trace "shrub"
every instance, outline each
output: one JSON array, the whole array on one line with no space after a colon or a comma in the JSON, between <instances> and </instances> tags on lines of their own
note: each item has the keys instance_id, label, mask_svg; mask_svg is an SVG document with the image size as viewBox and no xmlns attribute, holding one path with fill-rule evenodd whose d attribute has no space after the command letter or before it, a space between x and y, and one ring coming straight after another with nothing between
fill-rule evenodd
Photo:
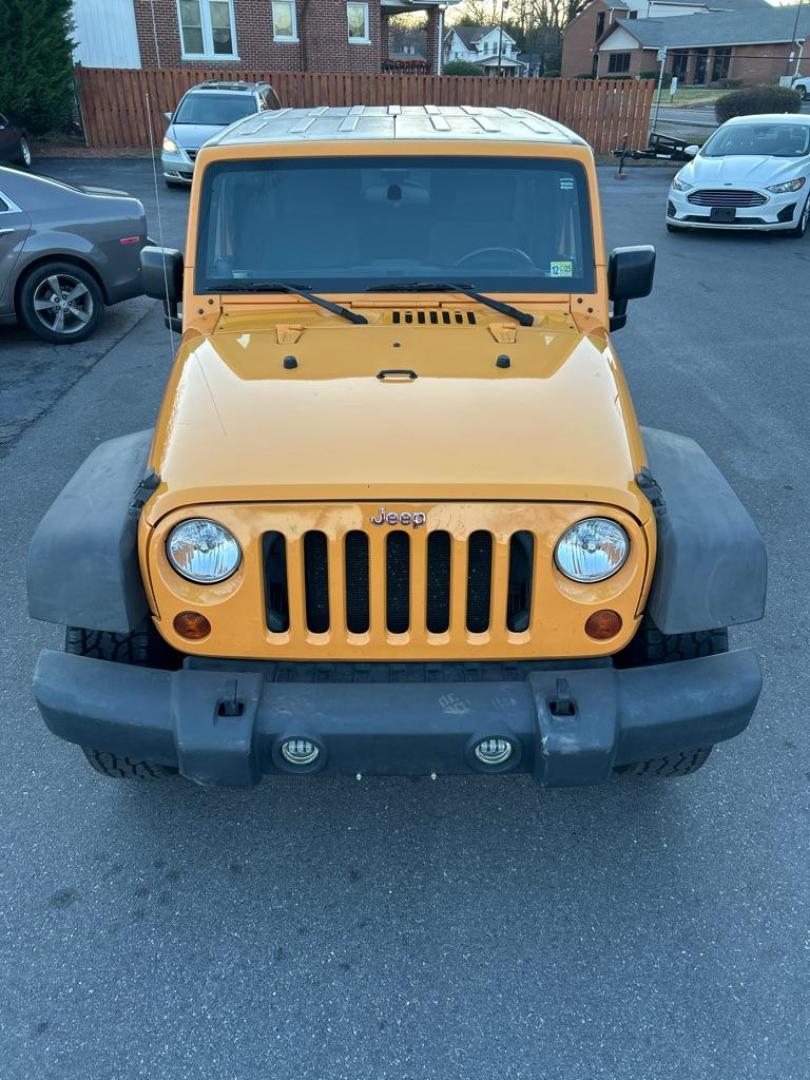
<instances>
[{"instance_id":1,"label":"shrub","mask_svg":"<svg viewBox=\"0 0 810 1080\"><path fill-rule=\"evenodd\" d=\"M659 73L657 70L639 72L639 79L644 80L648 79L653 81L657 84ZM672 74L665 72L662 81L662 89L668 89L672 80Z\"/></svg>"},{"instance_id":2,"label":"shrub","mask_svg":"<svg viewBox=\"0 0 810 1080\"><path fill-rule=\"evenodd\" d=\"M443 67L443 74L448 75L470 75L477 76L482 74L482 69L477 65L471 62L463 60L453 60L446 63Z\"/></svg>"},{"instance_id":3,"label":"shrub","mask_svg":"<svg viewBox=\"0 0 810 1080\"><path fill-rule=\"evenodd\" d=\"M743 80L739 79L724 78L712 84L718 88L732 90L737 89L743 86Z\"/></svg>"},{"instance_id":4,"label":"shrub","mask_svg":"<svg viewBox=\"0 0 810 1080\"><path fill-rule=\"evenodd\" d=\"M579 79L586 79L591 80L595 78L592 72L587 72L585 73L581 73L574 76L574 78Z\"/></svg>"},{"instance_id":5,"label":"shrub","mask_svg":"<svg viewBox=\"0 0 810 1080\"><path fill-rule=\"evenodd\" d=\"M718 123L722 123L735 116L752 115L770 113L799 113L801 108L801 96L796 90L773 86L760 86L733 91L720 97L715 104L715 112Z\"/></svg>"},{"instance_id":6,"label":"shrub","mask_svg":"<svg viewBox=\"0 0 810 1080\"><path fill-rule=\"evenodd\" d=\"M0 4L0 99L4 112L19 116L31 131L39 133L66 129L72 116L74 99L72 87L73 57L69 34L71 26L71 0L3 0Z\"/></svg>"},{"instance_id":7,"label":"shrub","mask_svg":"<svg viewBox=\"0 0 810 1080\"><path fill-rule=\"evenodd\" d=\"M544 72L542 77L549 78L559 78L561 74L560 70L552 69L548 69L544 71Z\"/></svg>"}]
</instances>

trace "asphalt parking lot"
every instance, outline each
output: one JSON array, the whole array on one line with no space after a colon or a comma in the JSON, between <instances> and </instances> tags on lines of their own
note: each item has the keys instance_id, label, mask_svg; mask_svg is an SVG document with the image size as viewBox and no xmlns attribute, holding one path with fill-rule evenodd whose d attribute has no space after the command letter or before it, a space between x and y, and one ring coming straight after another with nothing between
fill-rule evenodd
<instances>
[{"instance_id":1,"label":"asphalt parking lot","mask_svg":"<svg viewBox=\"0 0 810 1080\"><path fill-rule=\"evenodd\" d=\"M24 559L31 532L57 491L98 441L150 425L169 369L169 345L157 305L142 300L110 314L101 337L79 349L42 349L17 330L0 330L0 382L7 436L0 468L4 632L0 638L0 1074L2 1080L189 1078L306 1080L807 1080L810 1057L810 757L807 734L810 567L805 546L810 511L807 352L810 237L666 234L662 215L669 171L647 168L616 182L613 169L602 169L602 197L610 245L654 242L659 252L655 295L631 305L629 324L616 338L642 422L688 434L702 443L733 484L765 533L772 566L767 620L732 634L759 652L767 680L760 707L746 735L718 749L706 769L681 782L623 782L596 789L538 791L528 779L278 780L248 792L206 791L178 782L140 786L107 781L89 770L77 751L48 735L30 699L30 674L39 649L58 643L59 631L26 619ZM47 171L58 177L125 188L142 197L158 234L148 161L49 161ZM165 242L181 243L187 196L169 191L162 200Z\"/></svg>"}]
</instances>

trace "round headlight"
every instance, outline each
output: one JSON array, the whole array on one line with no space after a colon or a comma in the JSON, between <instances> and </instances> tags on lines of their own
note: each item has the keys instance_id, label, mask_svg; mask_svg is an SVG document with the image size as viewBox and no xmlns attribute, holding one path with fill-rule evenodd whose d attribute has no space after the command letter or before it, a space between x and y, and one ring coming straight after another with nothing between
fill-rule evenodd
<instances>
[{"instance_id":1,"label":"round headlight","mask_svg":"<svg viewBox=\"0 0 810 1080\"><path fill-rule=\"evenodd\" d=\"M205 519L191 519L178 524L169 535L166 546L168 559L173 567L181 576L196 583L211 584L223 581L232 575L240 564L241 552L238 542L226 528L216 522Z\"/></svg>"},{"instance_id":2,"label":"round headlight","mask_svg":"<svg viewBox=\"0 0 810 1080\"><path fill-rule=\"evenodd\" d=\"M625 564L629 551L629 539L624 529L614 521L602 518L589 518L575 524L564 533L558 542L555 551L555 561L558 568L566 577L578 582L592 583L604 580L615 574Z\"/></svg>"}]
</instances>

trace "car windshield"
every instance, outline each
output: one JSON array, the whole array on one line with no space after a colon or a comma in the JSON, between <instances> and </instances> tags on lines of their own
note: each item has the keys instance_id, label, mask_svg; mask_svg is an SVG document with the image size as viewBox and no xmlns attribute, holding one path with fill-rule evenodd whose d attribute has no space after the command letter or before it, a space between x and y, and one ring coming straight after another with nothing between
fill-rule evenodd
<instances>
[{"instance_id":1,"label":"car windshield","mask_svg":"<svg viewBox=\"0 0 810 1080\"><path fill-rule=\"evenodd\" d=\"M776 124L758 123L730 125L719 129L708 141L701 152L702 156L712 158L731 156L770 156L784 158L802 157L810 153L810 124L800 124L780 123Z\"/></svg>"},{"instance_id":2,"label":"car windshield","mask_svg":"<svg viewBox=\"0 0 810 1080\"><path fill-rule=\"evenodd\" d=\"M180 124L218 126L226 126L256 112L255 98L249 94L218 94L205 91L200 91L188 95L183 99L173 119L173 123Z\"/></svg>"},{"instance_id":3,"label":"car windshield","mask_svg":"<svg viewBox=\"0 0 810 1080\"><path fill-rule=\"evenodd\" d=\"M266 282L293 282L313 290L355 291L386 286L456 282L484 291L586 293L594 290L594 259L587 179L583 167L574 161L530 157L514 158L385 156L345 158L270 159L212 163L204 173L197 255L197 291L246 288Z\"/></svg>"}]
</instances>

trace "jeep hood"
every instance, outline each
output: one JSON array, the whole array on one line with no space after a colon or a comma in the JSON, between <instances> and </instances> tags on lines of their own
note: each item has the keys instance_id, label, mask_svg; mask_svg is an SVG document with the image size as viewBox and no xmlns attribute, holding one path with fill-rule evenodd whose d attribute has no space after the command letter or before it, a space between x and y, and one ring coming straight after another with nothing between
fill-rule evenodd
<instances>
[{"instance_id":1,"label":"jeep hood","mask_svg":"<svg viewBox=\"0 0 810 1080\"><path fill-rule=\"evenodd\" d=\"M590 501L621 506L645 521L650 507L633 480L645 458L627 389L604 336L579 334L570 318L544 316L534 328L486 326L434 327L395 325L353 326L327 317L312 326L287 328L241 315L223 319L211 335L187 334L172 373L156 431L150 464L161 481L147 512L150 522L179 507L217 502L455 500ZM508 357L509 366L498 366L498 357Z\"/></svg>"}]
</instances>

